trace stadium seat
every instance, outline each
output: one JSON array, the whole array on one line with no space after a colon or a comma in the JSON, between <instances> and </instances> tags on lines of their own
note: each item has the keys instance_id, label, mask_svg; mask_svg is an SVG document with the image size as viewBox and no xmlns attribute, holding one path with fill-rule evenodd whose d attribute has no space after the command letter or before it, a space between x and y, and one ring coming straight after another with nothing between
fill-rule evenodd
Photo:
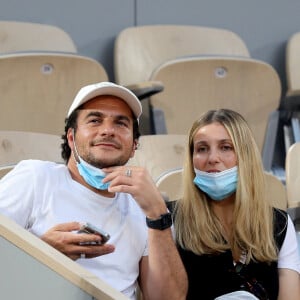
<instances>
[{"instance_id":1,"label":"stadium seat","mask_svg":"<svg viewBox=\"0 0 300 300\"><path fill-rule=\"evenodd\" d=\"M56 26L44 24L28 22L6 21L0 21L0 54L16 52L35 51L59 51L76 53L77 51L76 47L70 35L62 29Z\"/></svg>"},{"instance_id":2,"label":"stadium seat","mask_svg":"<svg viewBox=\"0 0 300 300\"><path fill-rule=\"evenodd\" d=\"M103 81L107 81L107 74L102 65L95 60L87 57L74 54L48 52L23 53L0 55L0 76L2 79L0 82L1 106L0 115L0 130L30 131L60 135L64 132L64 120L67 114L68 109L76 94L82 86L93 83Z\"/></svg>"},{"instance_id":3,"label":"stadium seat","mask_svg":"<svg viewBox=\"0 0 300 300\"><path fill-rule=\"evenodd\" d=\"M161 174L170 169L177 168L181 168L183 165L183 159L185 150L185 146L187 143L187 135L168 134L166 135L144 135L140 137L138 149L136 150L133 158L131 158L128 164L129 165L143 166L148 170L154 181L158 178Z\"/></svg>"},{"instance_id":4,"label":"stadium seat","mask_svg":"<svg viewBox=\"0 0 300 300\"><path fill-rule=\"evenodd\" d=\"M42 133L19 131L0 131L0 166L13 165L21 160L28 159L36 159L52 161L57 162L63 162L61 155L61 145L63 141L59 135L54 135L50 134Z\"/></svg>"},{"instance_id":5,"label":"stadium seat","mask_svg":"<svg viewBox=\"0 0 300 300\"><path fill-rule=\"evenodd\" d=\"M250 58L216 56L212 57L194 57L170 60L161 65L153 73L151 79L160 81L164 83L164 91L154 95L149 99L153 110L155 132L159 134L165 133L172 134L187 134L193 122L203 113L210 109L227 108L235 110L244 116L251 128L259 148L262 153L265 145L264 151L269 155L273 148L273 143L265 144L267 129L268 120L271 113L279 107L281 92L281 84L277 73L272 66L264 62Z\"/></svg>"},{"instance_id":6,"label":"stadium seat","mask_svg":"<svg viewBox=\"0 0 300 300\"><path fill-rule=\"evenodd\" d=\"M150 79L154 70L167 60L196 55L217 55L250 57L246 44L236 33L225 29L200 26L174 25L146 25L126 28L119 33L115 41L114 54L114 67L115 79L117 83L131 87L132 85L136 90L148 91L148 96L161 92L164 86L163 82ZM141 121L141 130L143 134L151 134L155 133L152 122L152 113L150 107L148 98L144 95L142 103L144 112Z\"/></svg>"},{"instance_id":7,"label":"stadium seat","mask_svg":"<svg viewBox=\"0 0 300 300\"><path fill-rule=\"evenodd\" d=\"M293 217L294 220L297 219L300 226L300 168L300 143L298 142L292 145L289 149L286 156L286 163L285 167L286 171L286 184L287 192L288 206L288 210ZM300 227L299 230L300 232Z\"/></svg>"},{"instance_id":8,"label":"stadium seat","mask_svg":"<svg viewBox=\"0 0 300 300\"><path fill-rule=\"evenodd\" d=\"M250 57L249 52L245 43L238 35L231 31L219 28L214 28L198 26L174 25L150 25L146 26L129 27L121 31L118 35L115 42L115 50L114 54L115 60L114 68L116 81L122 84L134 84L149 80L153 71L161 64L168 60L184 56L197 55L229 55Z\"/></svg>"}]
</instances>

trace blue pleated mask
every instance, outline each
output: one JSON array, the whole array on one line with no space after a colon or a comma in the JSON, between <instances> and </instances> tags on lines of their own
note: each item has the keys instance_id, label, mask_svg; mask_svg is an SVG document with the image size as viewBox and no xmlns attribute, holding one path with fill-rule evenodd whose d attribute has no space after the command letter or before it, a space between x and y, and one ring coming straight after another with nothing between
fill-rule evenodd
<instances>
[{"instance_id":1,"label":"blue pleated mask","mask_svg":"<svg viewBox=\"0 0 300 300\"><path fill-rule=\"evenodd\" d=\"M197 187L205 193L212 199L218 201L225 199L234 193L236 190L238 178L238 170L237 166L233 167L233 168L225 170L221 172L212 173L206 172L201 171L195 168L196 175L193 182Z\"/></svg>"},{"instance_id":2,"label":"blue pleated mask","mask_svg":"<svg viewBox=\"0 0 300 300\"><path fill-rule=\"evenodd\" d=\"M107 183L103 183L102 180L106 177L106 173L105 173L100 169L91 165L85 161L78 155L77 155L79 159L79 162L77 162L77 166L79 173L88 184L100 190L107 190L109 186L109 182Z\"/></svg>"}]
</instances>

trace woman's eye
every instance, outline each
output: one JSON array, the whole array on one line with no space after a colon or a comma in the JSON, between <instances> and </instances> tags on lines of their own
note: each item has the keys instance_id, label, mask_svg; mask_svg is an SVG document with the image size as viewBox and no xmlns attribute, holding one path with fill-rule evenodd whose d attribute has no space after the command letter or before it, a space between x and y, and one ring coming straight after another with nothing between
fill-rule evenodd
<instances>
[{"instance_id":1,"label":"woman's eye","mask_svg":"<svg viewBox=\"0 0 300 300\"><path fill-rule=\"evenodd\" d=\"M199 147L196 149L196 152L201 153L209 151L208 150L208 148L203 146Z\"/></svg>"},{"instance_id":2,"label":"woman's eye","mask_svg":"<svg viewBox=\"0 0 300 300\"><path fill-rule=\"evenodd\" d=\"M230 145L224 145L221 147L222 151L229 151L233 150L233 147Z\"/></svg>"}]
</instances>

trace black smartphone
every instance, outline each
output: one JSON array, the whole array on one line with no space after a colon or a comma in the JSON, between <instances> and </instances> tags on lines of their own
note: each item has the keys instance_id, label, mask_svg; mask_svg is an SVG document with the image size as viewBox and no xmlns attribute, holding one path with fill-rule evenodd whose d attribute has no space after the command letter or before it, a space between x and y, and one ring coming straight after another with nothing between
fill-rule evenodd
<instances>
[{"instance_id":1,"label":"black smartphone","mask_svg":"<svg viewBox=\"0 0 300 300\"><path fill-rule=\"evenodd\" d=\"M102 239L100 243L99 241L99 244L104 244L110 239L110 235L106 232L99 228L98 228L94 225L90 223L86 222L81 224L81 228L78 231L78 233L92 234L96 234L101 236ZM90 243L93 244L97 244L95 243Z\"/></svg>"}]
</instances>

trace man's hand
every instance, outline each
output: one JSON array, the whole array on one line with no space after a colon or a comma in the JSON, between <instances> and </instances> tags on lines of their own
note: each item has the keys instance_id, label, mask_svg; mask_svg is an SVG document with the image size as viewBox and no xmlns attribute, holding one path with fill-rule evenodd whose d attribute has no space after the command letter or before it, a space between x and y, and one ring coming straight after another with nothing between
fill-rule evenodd
<instances>
[{"instance_id":1,"label":"man's hand","mask_svg":"<svg viewBox=\"0 0 300 300\"><path fill-rule=\"evenodd\" d=\"M142 167L130 166L123 166L119 167L114 167L101 169L108 175L103 179L103 183L110 181L110 185L108 191L113 193L118 192L128 193L132 195L132 196L143 210L146 216L154 219L158 218L162 214L166 213L167 209L165 203L161 194L155 184L152 178L146 169Z\"/></svg>"},{"instance_id":2,"label":"man's hand","mask_svg":"<svg viewBox=\"0 0 300 300\"><path fill-rule=\"evenodd\" d=\"M102 255L108 254L114 251L114 246L110 244L101 245L96 243L101 243L101 236L94 234L90 234L76 233L80 228L81 224L78 222L70 222L56 225L50 229L41 236L41 239L73 260L75 260L82 257L82 254L84 254L86 258L91 258L96 257ZM88 243L93 243L93 245L88 245Z\"/></svg>"}]
</instances>

